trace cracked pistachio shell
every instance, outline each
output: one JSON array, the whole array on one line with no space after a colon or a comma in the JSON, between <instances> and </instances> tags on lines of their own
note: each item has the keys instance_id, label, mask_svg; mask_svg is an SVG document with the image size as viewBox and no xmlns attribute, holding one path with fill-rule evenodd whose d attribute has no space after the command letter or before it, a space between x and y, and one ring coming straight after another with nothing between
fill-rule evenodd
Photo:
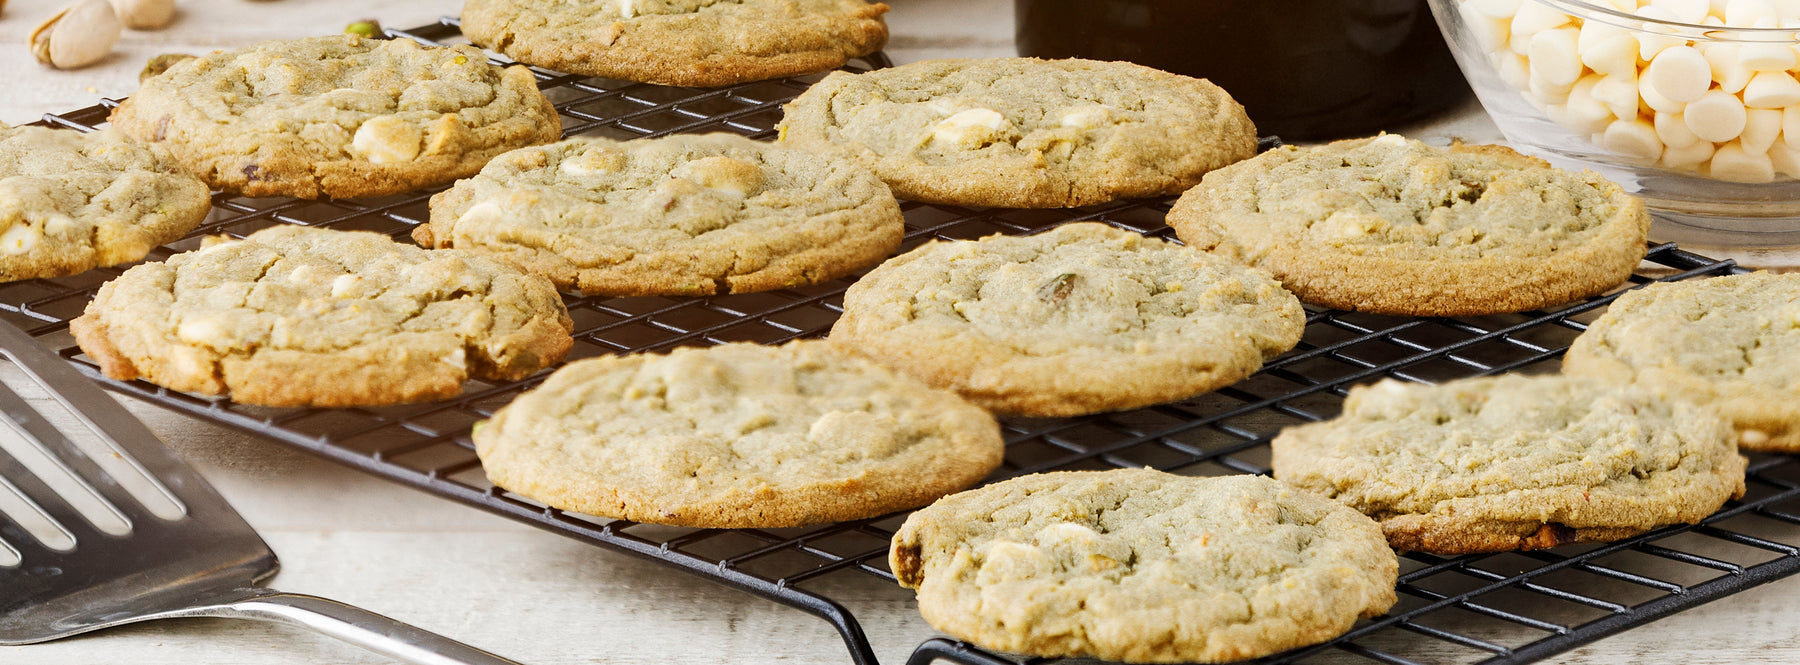
<instances>
[{"instance_id":1,"label":"cracked pistachio shell","mask_svg":"<svg viewBox=\"0 0 1800 665\"><path fill-rule=\"evenodd\" d=\"M54 15L30 33L29 44L38 61L59 69L72 69L90 65L104 58L110 53L122 30L122 25L111 4L104 0L80 0Z\"/></svg>"}]
</instances>

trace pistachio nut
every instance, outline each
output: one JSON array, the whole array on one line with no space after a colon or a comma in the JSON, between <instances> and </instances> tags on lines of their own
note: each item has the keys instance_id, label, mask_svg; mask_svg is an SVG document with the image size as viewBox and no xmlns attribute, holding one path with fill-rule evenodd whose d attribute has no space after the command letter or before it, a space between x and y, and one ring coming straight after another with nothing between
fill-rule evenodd
<instances>
[{"instance_id":1,"label":"pistachio nut","mask_svg":"<svg viewBox=\"0 0 1800 665\"><path fill-rule=\"evenodd\" d=\"M122 30L122 25L111 4L104 0L80 0L58 12L30 33L28 41L38 61L60 69L72 69L90 65L104 58L110 53Z\"/></svg>"},{"instance_id":2,"label":"pistachio nut","mask_svg":"<svg viewBox=\"0 0 1800 665\"><path fill-rule=\"evenodd\" d=\"M367 38L373 38L377 39L384 38L385 34L381 25L376 19L368 19L351 23L345 28L345 33L358 35Z\"/></svg>"},{"instance_id":3,"label":"pistachio nut","mask_svg":"<svg viewBox=\"0 0 1800 665\"><path fill-rule=\"evenodd\" d=\"M140 72L138 78L140 83L150 78L161 74L179 62L193 58L196 56L185 54L161 54L151 58Z\"/></svg>"},{"instance_id":4,"label":"pistachio nut","mask_svg":"<svg viewBox=\"0 0 1800 665\"><path fill-rule=\"evenodd\" d=\"M173 20L175 12L175 0L109 0L123 24L129 28L141 30L155 30L166 26Z\"/></svg>"}]
</instances>

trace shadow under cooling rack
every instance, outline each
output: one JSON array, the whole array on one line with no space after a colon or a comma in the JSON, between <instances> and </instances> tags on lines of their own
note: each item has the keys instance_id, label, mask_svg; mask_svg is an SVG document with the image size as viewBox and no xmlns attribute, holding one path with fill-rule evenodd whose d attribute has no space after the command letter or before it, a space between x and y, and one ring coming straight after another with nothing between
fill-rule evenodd
<instances>
[{"instance_id":1,"label":"shadow under cooling rack","mask_svg":"<svg viewBox=\"0 0 1800 665\"><path fill-rule=\"evenodd\" d=\"M487 484L468 438L471 427L544 377L512 383L472 383L457 400L381 408L283 409L249 406L100 377L65 331L98 287L125 269L117 266L71 277L0 284L0 316L28 330L106 386L175 410L315 453L358 469L591 543L661 563L823 617L838 629L852 661L864 665L878 661L857 617L835 594L845 577L874 581L904 598L887 566L888 541L905 516L791 529L700 530L605 520L551 509ZM1698 525L1665 529L1621 542L1532 552L1442 558L1417 553L1402 556L1399 605L1334 640L1258 662L1519 663L1544 657L1800 570L1800 466L1785 456L1754 456L1746 495ZM991 480L1044 471L1148 466L1194 476L1269 472L1269 440L1281 427L1335 416L1348 387L1386 377L1428 382L1509 371L1554 371L1570 341L1616 297L1615 293L1548 311L1452 319L1388 317L1310 309L1302 344L1242 383L1181 402L1073 419L1007 419L1007 459ZM769 343L822 335L837 318L848 279L812 287L716 297L599 298L564 295L577 327L573 358L742 341ZM629 138L723 130L763 139L773 135L781 105L820 77L808 76L712 89L671 88L533 70L559 110L566 133ZM431 191L373 199L307 201L215 197L216 211L194 235L153 252L152 261L196 247L203 235L243 235L275 224L294 224L377 231L407 242L412 227L425 220ZM908 249L931 239L970 239L997 233L1030 233L1071 221L1097 221L1167 239L1167 199L1066 210L981 210L904 202ZM1734 266L1658 245L1628 286L1732 273ZM1021 661L941 638L929 638L912 651L909 663L921 665L937 659L996 665ZM431 43L465 43L453 19L390 35ZM112 102L43 119L45 123L90 130L104 123ZM886 66L880 54L849 66L854 70Z\"/></svg>"}]
</instances>

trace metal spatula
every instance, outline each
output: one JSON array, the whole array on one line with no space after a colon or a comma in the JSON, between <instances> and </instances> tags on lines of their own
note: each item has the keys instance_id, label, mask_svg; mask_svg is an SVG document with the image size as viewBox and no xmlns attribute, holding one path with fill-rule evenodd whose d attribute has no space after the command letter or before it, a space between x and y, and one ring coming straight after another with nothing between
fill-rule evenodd
<instances>
[{"instance_id":1,"label":"metal spatula","mask_svg":"<svg viewBox=\"0 0 1800 665\"><path fill-rule=\"evenodd\" d=\"M434 664L518 665L512 661L356 607L317 597L284 593L256 586L279 568L275 554L215 490L136 418L85 377L17 327L0 322L0 351L81 421L63 425L0 382L0 432L15 453L36 451L39 455L14 454L0 448L0 544L0 645L32 644L119 624L162 618L202 616L261 619L302 626L405 661ZM94 440L113 450L89 455L77 441L94 450ZM159 511L144 499L147 492L167 502Z\"/></svg>"}]
</instances>

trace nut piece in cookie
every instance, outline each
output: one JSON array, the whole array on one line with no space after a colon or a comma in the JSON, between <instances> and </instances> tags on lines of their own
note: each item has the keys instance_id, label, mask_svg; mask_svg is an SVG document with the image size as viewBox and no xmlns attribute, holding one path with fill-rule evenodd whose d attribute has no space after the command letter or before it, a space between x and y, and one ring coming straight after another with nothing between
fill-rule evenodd
<instances>
[{"instance_id":1,"label":"nut piece in cookie","mask_svg":"<svg viewBox=\"0 0 1800 665\"><path fill-rule=\"evenodd\" d=\"M1800 452L1800 274L1754 273L1653 284L1623 295L1574 342L1564 360L1564 372L1619 383L1629 383L1672 399L1687 400L1713 408L1733 423L1740 448L1759 451Z\"/></svg>"},{"instance_id":2,"label":"nut piece in cookie","mask_svg":"<svg viewBox=\"0 0 1800 665\"><path fill-rule=\"evenodd\" d=\"M786 105L780 141L799 146L838 146L875 170L903 199L958 205L1033 208L1084 206L1118 199L1177 194L1199 182L1202 174L1256 154L1256 131L1240 105L1212 83L1124 62L1004 58L926 61L858 74L834 72Z\"/></svg>"},{"instance_id":3,"label":"nut piece in cookie","mask_svg":"<svg viewBox=\"0 0 1800 665\"><path fill-rule=\"evenodd\" d=\"M744 344L587 359L560 368L540 387L522 395L475 429L473 437L488 478L497 485L560 509L641 522L712 528L784 527L873 517L924 504L978 482L1001 463L1004 444L993 416L946 391L932 389L824 341L795 341L778 347Z\"/></svg>"},{"instance_id":4,"label":"nut piece in cookie","mask_svg":"<svg viewBox=\"0 0 1800 665\"><path fill-rule=\"evenodd\" d=\"M572 323L559 295L548 281L491 260L455 251L427 251L375 234L281 225L133 268L102 286L81 317L71 321L71 331L85 353L94 358L109 377L124 380L139 378L175 390L227 396L240 403L276 406L323 406L381 405L447 398L458 394L467 379L518 380L561 360L570 348Z\"/></svg>"},{"instance_id":5,"label":"nut piece in cookie","mask_svg":"<svg viewBox=\"0 0 1800 665\"><path fill-rule=\"evenodd\" d=\"M69 275L95 268L137 261L157 246L174 241L198 226L211 208L210 193L204 184L117 130L105 129L90 133L35 127L9 127L0 123L0 281Z\"/></svg>"},{"instance_id":6,"label":"nut piece in cookie","mask_svg":"<svg viewBox=\"0 0 1800 665\"><path fill-rule=\"evenodd\" d=\"M1062 416L1135 408L1189 397L1233 383L1254 373L1264 361L1295 346L1302 333L1306 317L1298 301L1266 274L1204 252L1096 223L1074 223L1035 236L993 236L977 241L932 242L882 264L851 286L844 296L844 311L829 338L936 386L950 389L999 414Z\"/></svg>"},{"instance_id":7,"label":"nut piece in cookie","mask_svg":"<svg viewBox=\"0 0 1800 665\"><path fill-rule=\"evenodd\" d=\"M470 0L463 4L460 28L474 43L505 54L519 62L582 75L677 86L717 86L824 71L844 65L847 59L871 54L883 47L889 34L882 18L888 5L855 0Z\"/></svg>"},{"instance_id":8,"label":"nut piece in cookie","mask_svg":"<svg viewBox=\"0 0 1800 665\"><path fill-rule=\"evenodd\" d=\"M1137 663L1222 662L1253 658L1327 640L1350 629L1358 617L1378 616L1396 602L1397 559L1374 522L1345 506L1265 477L1182 477L1144 468L1097 472L1064 472L1024 476L947 497L911 515L894 537L889 563L901 585L917 589L920 613L935 628L990 649L1045 657L1088 657Z\"/></svg>"},{"instance_id":9,"label":"nut piece in cookie","mask_svg":"<svg viewBox=\"0 0 1800 665\"><path fill-rule=\"evenodd\" d=\"M1644 255L1649 218L1642 203L1596 173L1563 171L1500 146L1432 147L1394 134L1311 147L1284 146L1210 174L1180 198L1167 219L1185 243L1268 270L1306 302L1346 310L1398 315L1435 316L1479 315L1549 307L1606 291L1624 282Z\"/></svg>"},{"instance_id":10,"label":"nut piece in cookie","mask_svg":"<svg viewBox=\"0 0 1800 665\"><path fill-rule=\"evenodd\" d=\"M1377 519L1395 549L1450 554L1541 549L1569 543L1617 540L1667 525L1697 522L1744 492L1746 459L1737 453L1730 425L1708 410L1688 403L1663 400L1646 391L1576 377L1507 375L1454 381L1434 386L1386 381L1351 389L1341 415L1333 420L1287 428L1274 439L1272 464L1276 478L1332 497Z\"/></svg>"},{"instance_id":11,"label":"nut piece in cookie","mask_svg":"<svg viewBox=\"0 0 1800 665\"><path fill-rule=\"evenodd\" d=\"M815 153L720 133L621 141L576 137L552 145L522 149L497 158L478 174L431 198L430 222L416 228L413 238L426 247L456 247L503 259L588 295L706 295L749 292L808 285L839 277L885 259L898 247L904 233L903 213L887 187L864 167L836 152Z\"/></svg>"},{"instance_id":12,"label":"nut piece in cookie","mask_svg":"<svg viewBox=\"0 0 1800 665\"><path fill-rule=\"evenodd\" d=\"M494 156L511 149L553 141L561 134L558 115L525 66L497 67L472 46L428 47L408 39L382 40L340 35L265 43L180 61L142 82L139 91L113 111L110 122L135 138L167 148L184 167L214 188L248 196L353 197L402 193L472 175Z\"/></svg>"}]
</instances>

